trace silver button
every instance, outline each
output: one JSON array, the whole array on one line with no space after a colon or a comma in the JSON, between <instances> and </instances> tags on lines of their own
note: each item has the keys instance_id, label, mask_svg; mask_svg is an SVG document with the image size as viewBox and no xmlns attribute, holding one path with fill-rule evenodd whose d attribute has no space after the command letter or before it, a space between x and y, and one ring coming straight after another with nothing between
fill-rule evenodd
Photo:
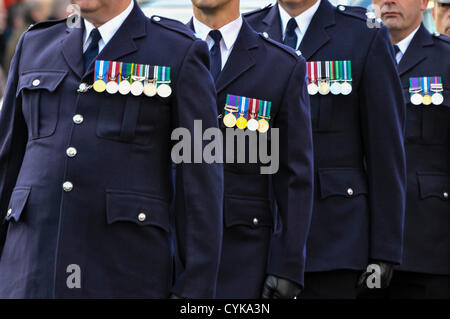
<instances>
[{"instance_id":1,"label":"silver button","mask_svg":"<svg viewBox=\"0 0 450 319\"><path fill-rule=\"evenodd\" d=\"M77 114L73 116L73 122L76 124L80 124L82 123L84 119L82 115L78 114Z\"/></svg>"},{"instance_id":2,"label":"silver button","mask_svg":"<svg viewBox=\"0 0 450 319\"><path fill-rule=\"evenodd\" d=\"M338 9L341 11L345 11L345 7L341 5L337 7L339 8Z\"/></svg>"},{"instance_id":3,"label":"silver button","mask_svg":"<svg viewBox=\"0 0 450 319\"><path fill-rule=\"evenodd\" d=\"M449 198L449 196L448 192L444 192L443 195L444 198L447 199Z\"/></svg>"},{"instance_id":4,"label":"silver button","mask_svg":"<svg viewBox=\"0 0 450 319\"><path fill-rule=\"evenodd\" d=\"M350 197L351 196L354 194L354 190L352 188L348 188L347 193Z\"/></svg>"},{"instance_id":5,"label":"silver button","mask_svg":"<svg viewBox=\"0 0 450 319\"><path fill-rule=\"evenodd\" d=\"M138 215L138 219L140 222L144 222L146 219L146 214L142 212Z\"/></svg>"},{"instance_id":6,"label":"silver button","mask_svg":"<svg viewBox=\"0 0 450 319\"><path fill-rule=\"evenodd\" d=\"M302 55L302 52L299 50L297 50L296 53L298 56Z\"/></svg>"},{"instance_id":7,"label":"silver button","mask_svg":"<svg viewBox=\"0 0 450 319\"><path fill-rule=\"evenodd\" d=\"M259 224L259 220L256 218L254 218L253 221L253 223L255 226Z\"/></svg>"},{"instance_id":8,"label":"silver button","mask_svg":"<svg viewBox=\"0 0 450 319\"><path fill-rule=\"evenodd\" d=\"M72 147L69 147L66 151L67 156L70 157L75 157L77 153L77 152L76 148Z\"/></svg>"},{"instance_id":9,"label":"silver button","mask_svg":"<svg viewBox=\"0 0 450 319\"><path fill-rule=\"evenodd\" d=\"M41 83L39 79L35 79L32 83L32 85L36 87L40 85L40 83Z\"/></svg>"},{"instance_id":10,"label":"silver button","mask_svg":"<svg viewBox=\"0 0 450 319\"><path fill-rule=\"evenodd\" d=\"M72 191L73 187L73 184L70 182L68 181L63 184L63 188L65 192L69 192Z\"/></svg>"},{"instance_id":11,"label":"silver button","mask_svg":"<svg viewBox=\"0 0 450 319\"><path fill-rule=\"evenodd\" d=\"M267 32L263 32L263 36L266 38L269 38L269 34Z\"/></svg>"},{"instance_id":12,"label":"silver button","mask_svg":"<svg viewBox=\"0 0 450 319\"><path fill-rule=\"evenodd\" d=\"M441 36L440 35L440 33L438 32L434 32L434 35L437 37Z\"/></svg>"},{"instance_id":13,"label":"silver button","mask_svg":"<svg viewBox=\"0 0 450 319\"><path fill-rule=\"evenodd\" d=\"M12 212L12 210L10 207L7 212L7 217L11 216Z\"/></svg>"},{"instance_id":14,"label":"silver button","mask_svg":"<svg viewBox=\"0 0 450 319\"><path fill-rule=\"evenodd\" d=\"M78 92L84 93L85 92L88 90L88 85L85 83L81 83L79 86Z\"/></svg>"},{"instance_id":15,"label":"silver button","mask_svg":"<svg viewBox=\"0 0 450 319\"><path fill-rule=\"evenodd\" d=\"M153 20L157 22L161 21L161 18L157 16L155 16L154 15Z\"/></svg>"}]
</instances>

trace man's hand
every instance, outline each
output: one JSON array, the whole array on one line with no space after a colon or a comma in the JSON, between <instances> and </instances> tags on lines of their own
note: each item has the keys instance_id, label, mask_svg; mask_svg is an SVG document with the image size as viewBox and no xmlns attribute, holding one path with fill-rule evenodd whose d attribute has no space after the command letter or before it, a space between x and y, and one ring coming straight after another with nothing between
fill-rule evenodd
<instances>
[{"instance_id":1,"label":"man's hand","mask_svg":"<svg viewBox=\"0 0 450 319\"><path fill-rule=\"evenodd\" d=\"M301 287L297 284L291 281L284 279L271 275L266 277L263 289L262 295L262 299L296 299L301 292Z\"/></svg>"},{"instance_id":2,"label":"man's hand","mask_svg":"<svg viewBox=\"0 0 450 319\"><path fill-rule=\"evenodd\" d=\"M383 289L388 288L390 284L393 276L394 264L382 261L374 261L369 265L374 265L379 267L380 271L379 278L380 287L379 288ZM367 280L369 276L373 274L373 273L365 271L360 277L357 284L358 293L360 294L366 292L370 290L367 284Z\"/></svg>"}]
</instances>

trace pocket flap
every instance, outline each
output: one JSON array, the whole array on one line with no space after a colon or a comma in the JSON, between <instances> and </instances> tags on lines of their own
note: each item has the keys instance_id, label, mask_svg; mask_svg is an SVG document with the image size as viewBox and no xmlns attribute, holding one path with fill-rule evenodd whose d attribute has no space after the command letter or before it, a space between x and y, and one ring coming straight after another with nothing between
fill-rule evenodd
<instances>
[{"instance_id":1,"label":"pocket flap","mask_svg":"<svg viewBox=\"0 0 450 319\"><path fill-rule=\"evenodd\" d=\"M320 193L322 200L331 196L339 196L352 197L368 193L367 180L365 172L361 169L345 168L327 168L325 169L319 169L319 177Z\"/></svg>"},{"instance_id":2,"label":"pocket flap","mask_svg":"<svg viewBox=\"0 0 450 319\"><path fill-rule=\"evenodd\" d=\"M34 71L30 72L22 73L19 78L17 91L16 96L24 89L33 90L41 90L43 89L53 93L63 80L67 74L67 71Z\"/></svg>"},{"instance_id":3,"label":"pocket flap","mask_svg":"<svg viewBox=\"0 0 450 319\"><path fill-rule=\"evenodd\" d=\"M424 199L430 197L435 197L440 198L444 200L448 200L450 191L450 175L436 173L418 172L417 174L420 193L421 198Z\"/></svg>"},{"instance_id":4,"label":"pocket flap","mask_svg":"<svg viewBox=\"0 0 450 319\"><path fill-rule=\"evenodd\" d=\"M253 228L260 227L272 227L273 223L273 220L270 207L270 201L265 199L255 199L232 197L225 196L224 223L226 228L238 225L245 225Z\"/></svg>"},{"instance_id":5,"label":"pocket flap","mask_svg":"<svg viewBox=\"0 0 450 319\"><path fill-rule=\"evenodd\" d=\"M141 226L148 226L150 225L159 227L168 233L170 228L168 203L161 199L151 197L151 195L133 192L114 190L106 190L106 207L107 223L112 224L118 222L131 222Z\"/></svg>"},{"instance_id":6,"label":"pocket flap","mask_svg":"<svg viewBox=\"0 0 450 319\"><path fill-rule=\"evenodd\" d=\"M8 208L5 219L7 221L11 221L9 220L13 219L17 222L18 222L21 216L24 209L30 193L31 188L29 187L18 187L13 190L8 207Z\"/></svg>"}]
</instances>

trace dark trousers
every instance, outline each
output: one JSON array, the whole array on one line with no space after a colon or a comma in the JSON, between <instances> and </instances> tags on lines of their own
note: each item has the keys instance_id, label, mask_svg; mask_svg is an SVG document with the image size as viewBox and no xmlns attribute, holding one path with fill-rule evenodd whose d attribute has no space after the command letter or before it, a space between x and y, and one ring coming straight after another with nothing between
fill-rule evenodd
<instances>
[{"instance_id":1,"label":"dark trousers","mask_svg":"<svg viewBox=\"0 0 450 319\"><path fill-rule=\"evenodd\" d=\"M388 299L450 299L450 275L439 275L418 273L401 271L395 271L391 286L387 289L387 293L386 295Z\"/></svg>"},{"instance_id":2,"label":"dark trousers","mask_svg":"<svg viewBox=\"0 0 450 319\"><path fill-rule=\"evenodd\" d=\"M309 272L305 273L304 289L300 297L303 299L356 299L357 293L356 285L360 275L362 274L362 271L348 270L334 270L336 271L316 272Z\"/></svg>"}]
</instances>

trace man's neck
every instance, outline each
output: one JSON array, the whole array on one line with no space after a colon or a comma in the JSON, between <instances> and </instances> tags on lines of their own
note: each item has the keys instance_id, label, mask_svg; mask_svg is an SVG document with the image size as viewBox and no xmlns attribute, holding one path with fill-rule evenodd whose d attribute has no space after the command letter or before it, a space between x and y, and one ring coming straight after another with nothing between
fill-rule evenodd
<instances>
[{"instance_id":1,"label":"man's neck","mask_svg":"<svg viewBox=\"0 0 450 319\"><path fill-rule=\"evenodd\" d=\"M279 1L278 0L278 5L279 5L293 18L295 18L316 4L318 0L308 0L303 3L299 4L286 4ZM323 1L327 1L329 0L325 0Z\"/></svg>"},{"instance_id":2,"label":"man's neck","mask_svg":"<svg viewBox=\"0 0 450 319\"><path fill-rule=\"evenodd\" d=\"M118 2L114 6L110 6L102 10L101 9L101 13L82 13L83 18L90 22L97 28L101 27L101 26L114 18L119 15L128 8L131 3L129 0L116 1ZM133 1L135 0L130 0Z\"/></svg>"},{"instance_id":3,"label":"man's neck","mask_svg":"<svg viewBox=\"0 0 450 319\"><path fill-rule=\"evenodd\" d=\"M416 23L412 25L408 28L407 29L395 30L390 30L390 38L393 45L397 44L409 36L412 32L418 28L421 23L421 20Z\"/></svg>"},{"instance_id":4,"label":"man's neck","mask_svg":"<svg viewBox=\"0 0 450 319\"><path fill-rule=\"evenodd\" d=\"M236 2L231 2L227 5L218 9L214 10L206 10L200 9L196 7L193 8L194 15L197 20L214 30L217 30L228 24L233 21L234 21L240 17L239 1L234 1Z\"/></svg>"}]
</instances>

